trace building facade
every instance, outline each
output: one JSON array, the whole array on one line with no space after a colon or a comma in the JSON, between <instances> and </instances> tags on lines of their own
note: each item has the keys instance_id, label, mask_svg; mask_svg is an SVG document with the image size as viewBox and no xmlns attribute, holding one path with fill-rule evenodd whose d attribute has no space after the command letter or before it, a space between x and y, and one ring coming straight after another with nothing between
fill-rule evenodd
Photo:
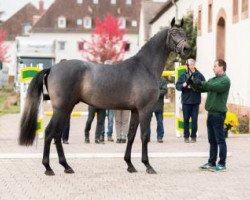
<instances>
[{"instance_id":1,"label":"building facade","mask_svg":"<svg viewBox=\"0 0 250 200\"><path fill-rule=\"evenodd\" d=\"M192 0L188 1L182 0L175 0L178 9L174 6L171 0L169 0L155 16L151 21L151 36L153 35L163 27L168 26L171 20L177 13L179 19L189 12L192 12L194 16L194 22L197 26L197 68L203 73L207 79L214 76L213 69L214 61L218 58L226 59L227 65L227 73L231 80L231 87L229 97L229 105L236 105L249 114L250 112L250 86L249 88L250 81L248 68L250 64L250 36L250 25L249 0L229 0L225 1L217 0ZM203 95L204 98L207 95Z\"/></svg>"},{"instance_id":2,"label":"building facade","mask_svg":"<svg viewBox=\"0 0 250 200\"><path fill-rule=\"evenodd\" d=\"M194 13L196 17L197 21L198 34L197 41L197 63L202 72L206 75L207 78L213 76L213 68L214 60L218 58L226 59L227 65L227 73L231 80L231 86L229 98L229 103L238 105L250 108L250 80L249 76L250 74L248 69L250 65L250 36L249 0L232 0L228 1L214 0L197 0L194 9Z\"/></svg>"},{"instance_id":3,"label":"building facade","mask_svg":"<svg viewBox=\"0 0 250 200\"><path fill-rule=\"evenodd\" d=\"M12 16L1 24L0 28L5 31L6 35L6 40L4 44L4 45L8 47L7 50L7 57L8 62L3 63L3 70L0 71L0 76L1 80L5 80L0 84L0 86L8 84L8 81L13 84L15 73L16 75L16 68L17 64L16 59L16 45L15 38L18 36L29 36L29 32L31 28L36 22L39 18L44 12L43 5L43 1L40 1L39 6L39 8L36 8L33 4L29 3L24 6L19 10Z\"/></svg>"},{"instance_id":4,"label":"building facade","mask_svg":"<svg viewBox=\"0 0 250 200\"><path fill-rule=\"evenodd\" d=\"M92 32L95 26L95 20L98 18L102 20L109 13L118 18L119 18L121 28L127 29L124 39L129 44L129 48L124 58L128 58L138 52L139 46L139 24L140 8L141 4L140 0L56 0L47 11L33 27L31 31L30 37L40 39L54 39L56 42L56 58L55 62L58 62L62 59L84 59L80 51L82 39L90 41Z\"/></svg>"}]
</instances>

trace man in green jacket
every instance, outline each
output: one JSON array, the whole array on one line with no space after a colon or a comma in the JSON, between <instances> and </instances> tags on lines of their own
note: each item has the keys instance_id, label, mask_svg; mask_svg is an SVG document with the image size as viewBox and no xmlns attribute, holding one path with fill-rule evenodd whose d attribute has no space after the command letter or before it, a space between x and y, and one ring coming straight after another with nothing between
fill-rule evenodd
<instances>
[{"instance_id":1,"label":"man in green jacket","mask_svg":"<svg viewBox=\"0 0 250 200\"><path fill-rule=\"evenodd\" d=\"M229 93L230 85L230 81L229 77L225 74L227 66L225 60L219 59L215 61L213 70L216 77L211 78L206 82L202 82L195 80L190 84L194 89L203 92L208 92L206 101L205 108L208 112L207 123L208 136L208 140L210 145L210 149L208 162L200 167L201 170L206 170L218 172L227 170L226 169L227 146L226 144L224 130L224 122L227 110L227 101ZM218 150L219 147L219 155L220 159L217 165L216 165Z\"/></svg>"}]
</instances>

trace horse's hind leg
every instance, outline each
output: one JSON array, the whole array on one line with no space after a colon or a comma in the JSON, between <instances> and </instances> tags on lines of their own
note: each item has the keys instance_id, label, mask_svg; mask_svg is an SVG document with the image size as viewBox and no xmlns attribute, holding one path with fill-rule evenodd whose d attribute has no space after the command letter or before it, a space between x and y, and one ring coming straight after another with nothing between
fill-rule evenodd
<instances>
[{"instance_id":1,"label":"horse's hind leg","mask_svg":"<svg viewBox=\"0 0 250 200\"><path fill-rule=\"evenodd\" d=\"M141 133L142 149L142 161L146 167L146 172L150 174L155 174L156 172L149 163L148 154L148 145L150 129L150 119L151 117L149 112L143 112L143 111L139 113L139 120L141 129Z\"/></svg>"},{"instance_id":2,"label":"horse's hind leg","mask_svg":"<svg viewBox=\"0 0 250 200\"><path fill-rule=\"evenodd\" d=\"M45 174L48 175L55 175L53 171L50 166L49 161L50 147L53 136L53 116L49 123L47 127L46 126L45 134L44 145L43 158L42 162L46 169Z\"/></svg>"},{"instance_id":3,"label":"horse's hind leg","mask_svg":"<svg viewBox=\"0 0 250 200\"><path fill-rule=\"evenodd\" d=\"M129 128L128 137L128 141L126 150L125 154L124 159L126 162L128 166L127 171L131 173L136 172L138 172L137 171L133 165L131 161L131 151L132 147L135 137L139 122L139 117L138 112L137 110L133 110L132 112L131 110L131 116Z\"/></svg>"},{"instance_id":4,"label":"horse's hind leg","mask_svg":"<svg viewBox=\"0 0 250 200\"><path fill-rule=\"evenodd\" d=\"M61 138L62 138L62 134L64 127L65 129L65 124L69 121L70 115L71 112L67 112L59 111L61 112L57 112L58 122L57 121L58 126L56 131L55 134L55 143L59 159L59 163L65 168L64 172L67 173L74 173L73 169L69 166L67 162L65 157L63 148Z\"/></svg>"},{"instance_id":5,"label":"horse's hind leg","mask_svg":"<svg viewBox=\"0 0 250 200\"><path fill-rule=\"evenodd\" d=\"M43 165L44 165L46 169L45 174L48 175L54 175L54 173L49 164L49 159L50 147L52 139L54 138L59 158L59 163L63 165L66 173L72 173L74 172L68 164L67 164L63 149L61 142L61 138L63 129L67 120L68 120L70 114L69 112L55 111L51 120L49 124L46 129L45 136L44 154L43 157Z\"/></svg>"}]
</instances>

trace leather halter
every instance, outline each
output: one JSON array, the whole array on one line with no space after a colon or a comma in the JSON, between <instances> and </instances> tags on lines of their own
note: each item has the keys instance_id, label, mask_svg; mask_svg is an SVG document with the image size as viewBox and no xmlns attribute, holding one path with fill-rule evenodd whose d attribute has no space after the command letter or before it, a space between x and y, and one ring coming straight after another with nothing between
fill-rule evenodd
<instances>
[{"instance_id":1,"label":"leather halter","mask_svg":"<svg viewBox=\"0 0 250 200\"><path fill-rule=\"evenodd\" d=\"M169 33L167 38L167 42L170 46L170 49L174 50L176 53L181 53L181 47L182 47L184 42L186 42L186 39L182 39L182 38L177 41L176 44L173 44L173 42L170 43L170 39L171 37L172 41L174 41L173 38L174 38L173 33L174 30L179 31L177 28L171 28L169 31Z\"/></svg>"}]
</instances>

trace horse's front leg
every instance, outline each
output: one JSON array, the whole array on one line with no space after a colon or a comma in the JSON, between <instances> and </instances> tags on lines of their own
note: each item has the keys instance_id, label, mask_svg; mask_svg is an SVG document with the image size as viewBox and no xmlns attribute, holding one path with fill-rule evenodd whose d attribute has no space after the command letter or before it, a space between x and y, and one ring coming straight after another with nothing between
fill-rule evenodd
<instances>
[{"instance_id":1,"label":"horse's front leg","mask_svg":"<svg viewBox=\"0 0 250 200\"><path fill-rule=\"evenodd\" d=\"M131 173L136 172L138 172L137 171L133 165L131 161L131 151L132 147L135 137L139 122L139 117L138 112L137 110L133 110L132 112L131 110L131 115L129 128L128 137L128 141L126 150L125 154L124 159L126 162L128 166L127 171Z\"/></svg>"},{"instance_id":2,"label":"horse's front leg","mask_svg":"<svg viewBox=\"0 0 250 200\"><path fill-rule=\"evenodd\" d=\"M156 174L156 172L149 163L148 154L148 145L150 130L150 124L151 112L140 112L139 115L139 120L141 129L141 133L142 149L142 161L146 167L146 172L150 174Z\"/></svg>"}]
</instances>

